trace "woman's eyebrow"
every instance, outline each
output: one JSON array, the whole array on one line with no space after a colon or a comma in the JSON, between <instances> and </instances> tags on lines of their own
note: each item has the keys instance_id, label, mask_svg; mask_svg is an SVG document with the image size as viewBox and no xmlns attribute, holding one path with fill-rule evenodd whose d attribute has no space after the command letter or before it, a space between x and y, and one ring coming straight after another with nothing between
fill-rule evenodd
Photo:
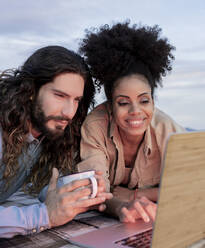
<instances>
[{"instance_id":1,"label":"woman's eyebrow","mask_svg":"<svg viewBox=\"0 0 205 248\"><path fill-rule=\"evenodd\" d=\"M140 94L136 97L140 97L144 95L150 95L150 92L144 92Z\"/></svg>"},{"instance_id":2,"label":"woman's eyebrow","mask_svg":"<svg viewBox=\"0 0 205 248\"><path fill-rule=\"evenodd\" d=\"M127 98L129 98L129 96L125 95L118 95L113 99L115 100L120 97Z\"/></svg>"},{"instance_id":3,"label":"woman's eyebrow","mask_svg":"<svg viewBox=\"0 0 205 248\"><path fill-rule=\"evenodd\" d=\"M121 95L117 95L114 99L115 100L120 97L126 98L129 99L130 97L129 96L120 94ZM140 97L144 95L148 95L151 93L149 92L144 92L136 96L139 97Z\"/></svg>"}]
</instances>

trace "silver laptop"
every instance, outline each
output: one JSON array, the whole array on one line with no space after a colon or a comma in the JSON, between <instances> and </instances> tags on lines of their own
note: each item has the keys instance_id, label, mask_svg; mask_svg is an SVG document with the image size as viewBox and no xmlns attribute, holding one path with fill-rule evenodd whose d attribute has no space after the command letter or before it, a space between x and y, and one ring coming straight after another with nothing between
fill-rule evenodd
<instances>
[{"instance_id":1,"label":"silver laptop","mask_svg":"<svg viewBox=\"0 0 205 248\"><path fill-rule=\"evenodd\" d=\"M126 224L120 223L107 227L92 231L88 233L70 238L70 242L88 248L126 248L131 247L144 248L148 247L159 248L180 248L187 247L197 241L205 237L205 132L190 132L188 133L174 134L169 137L167 144L162 175L160 185L160 192L158 202L157 216L154 225L151 223L146 223L140 220L133 224Z\"/></svg>"}]
</instances>

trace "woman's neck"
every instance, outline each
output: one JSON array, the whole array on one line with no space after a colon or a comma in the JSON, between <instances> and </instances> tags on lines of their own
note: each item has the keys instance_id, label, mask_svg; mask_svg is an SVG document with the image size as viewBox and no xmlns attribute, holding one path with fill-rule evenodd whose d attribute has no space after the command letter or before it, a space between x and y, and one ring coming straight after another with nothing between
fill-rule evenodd
<instances>
[{"instance_id":1,"label":"woman's neck","mask_svg":"<svg viewBox=\"0 0 205 248\"><path fill-rule=\"evenodd\" d=\"M131 168L133 167L138 153L140 147L144 137L144 134L137 136L130 136L125 133L124 132L119 130L119 131L123 146L124 158L125 162L125 166Z\"/></svg>"},{"instance_id":2,"label":"woman's neck","mask_svg":"<svg viewBox=\"0 0 205 248\"><path fill-rule=\"evenodd\" d=\"M135 148L139 146L141 142L144 137L144 134L136 136L133 136L129 135L121 130L119 128L119 132L122 142L123 146L129 147L130 145L130 147L134 146Z\"/></svg>"}]
</instances>

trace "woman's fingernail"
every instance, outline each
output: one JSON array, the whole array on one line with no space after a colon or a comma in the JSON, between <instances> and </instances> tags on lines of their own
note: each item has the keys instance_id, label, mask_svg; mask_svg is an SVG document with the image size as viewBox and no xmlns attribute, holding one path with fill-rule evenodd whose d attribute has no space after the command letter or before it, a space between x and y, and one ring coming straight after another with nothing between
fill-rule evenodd
<instances>
[{"instance_id":1,"label":"woman's fingernail","mask_svg":"<svg viewBox=\"0 0 205 248\"><path fill-rule=\"evenodd\" d=\"M145 221L148 222L150 221L150 218L147 216L146 215Z\"/></svg>"}]
</instances>

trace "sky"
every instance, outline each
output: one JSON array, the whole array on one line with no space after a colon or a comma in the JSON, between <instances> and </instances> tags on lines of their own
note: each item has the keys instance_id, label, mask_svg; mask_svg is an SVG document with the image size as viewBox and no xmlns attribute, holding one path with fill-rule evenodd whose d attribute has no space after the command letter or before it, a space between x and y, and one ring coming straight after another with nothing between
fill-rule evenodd
<instances>
[{"instance_id":1,"label":"sky","mask_svg":"<svg viewBox=\"0 0 205 248\"><path fill-rule=\"evenodd\" d=\"M105 24L113 25L113 23L122 22L129 19L131 24L138 23L151 26L158 25L162 30L162 36L167 37L170 43L176 47L176 51L174 53L175 59L172 72L163 79L163 87L156 90L155 105L172 117L177 122L183 126L199 130L205 128L205 17L205 0L142 0L44 0L39 0L35 1L27 0L0 0L1 11L0 20L0 71L21 66L28 57L38 48L49 45L61 45L77 52L80 40L84 37L86 29L97 28ZM104 100L103 92L96 97L98 103Z\"/></svg>"}]
</instances>

